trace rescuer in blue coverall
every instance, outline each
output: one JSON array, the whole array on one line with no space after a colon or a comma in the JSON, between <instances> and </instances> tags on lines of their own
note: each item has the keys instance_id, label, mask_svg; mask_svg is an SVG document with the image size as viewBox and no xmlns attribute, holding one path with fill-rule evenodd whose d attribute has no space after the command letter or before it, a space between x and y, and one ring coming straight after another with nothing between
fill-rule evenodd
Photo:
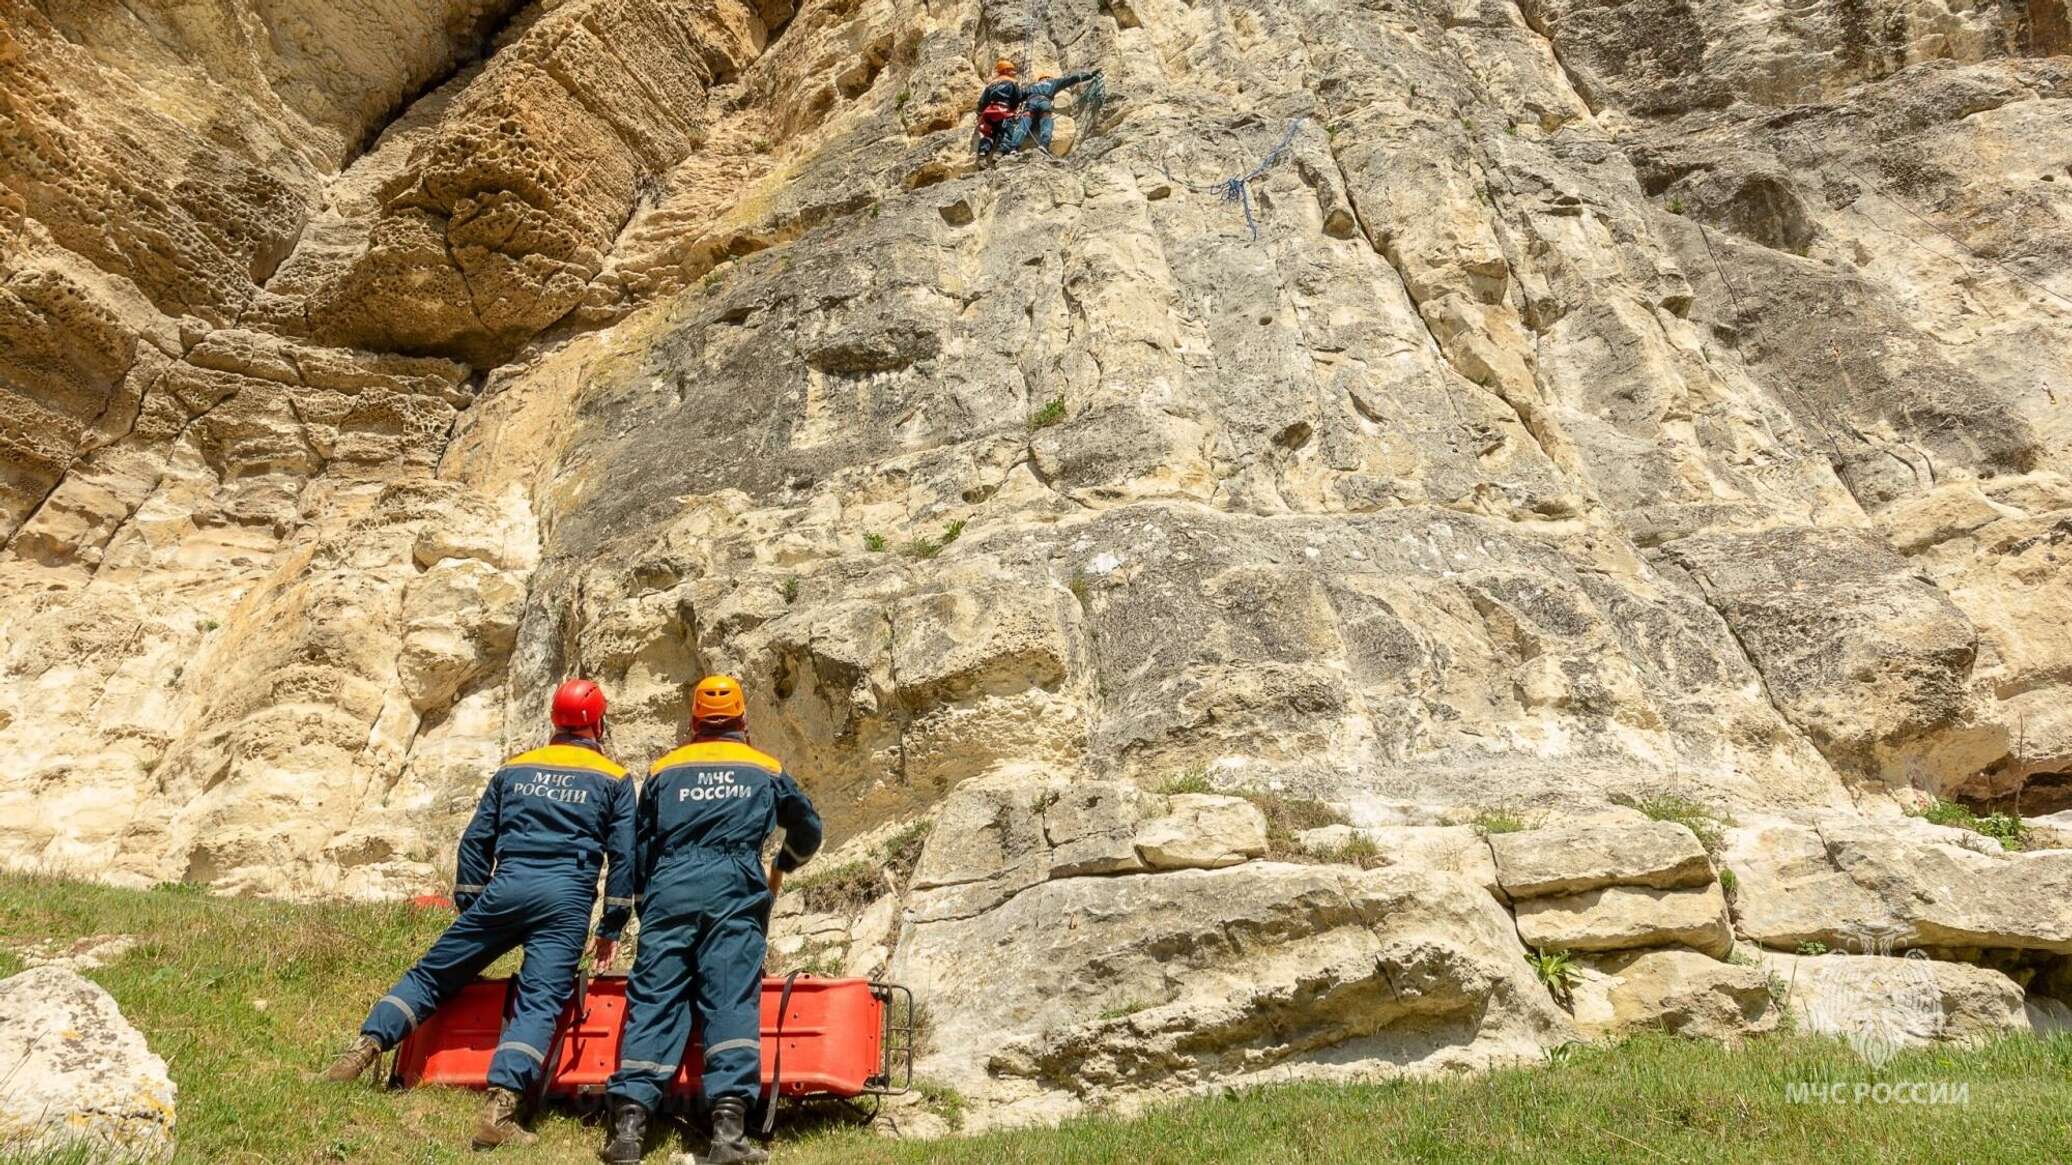
<instances>
[{"instance_id":1,"label":"rescuer in blue coverall","mask_svg":"<svg viewBox=\"0 0 2072 1165\"><path fill-rule=\"evenodd\" d=\"M769 909L783 876L808 860L822 844L822 825L809 799L777 759L750 747L745 729L745 702L737 680L715 675L699 681L692 700L692 741L654 762L643 788L637 819L641 933L627 992L627 1015L617 1071L607 1085L613 1123L600 1158L611 1165L639 1163L648 1118L683 1059L694 1018L702 1032L704 1067L701 1093L711 1112L713 1133L706 1161L719 1165L767 1160L767 1153L746 1141L747 1108L760 1094L760 996ZM778 826L785 840L766 877L760 865L760 848Z\"/></svg>"},{"instance_id":2,"label":"rescuer in blue coverall","mask_svg":"<svg viewBox=\"0 0 2072 1165\"><path fill-rule=\"evenodd\" d=\"M1009 136L1001 153L1012 153L1022 149L1032 136L1045 152L1050 152L1054 128L1054 98L1059 93L1100 76L1100 69L1070 73L1060 79L1042 75L1033 83L1021 87L1021 104L1018 114L1010 120ZM1083 127L1080 131L1082 138L1090 127Z\"/></svg>"},{"instance_id":3,"label":"rescuer in blue coverall","mask_svg":"<svg viewBox=\"0 0 2072 1165\"><path fill-rule=\"evenodd\" d=\"M330 1066L325 1077L338 1083L353 1080L494 960L521 944L525 955L514 986L515 1001L490 1064L488 1100L472 1142L479 1149L537 1140L515 1121L520 1100L543 1069L559 1018L572 994L596 895L600 865L608 869L605 903L592 952L599 966L608 965L635 901L635 790L624 769L602 755L599 741L606 701L596 683L578 679L563 683L552 699L552 743L510 758L493 774L459 843L454 902L461 914L424 956L373 1007L354 1046Z\"/></svg>"}]
</instances>

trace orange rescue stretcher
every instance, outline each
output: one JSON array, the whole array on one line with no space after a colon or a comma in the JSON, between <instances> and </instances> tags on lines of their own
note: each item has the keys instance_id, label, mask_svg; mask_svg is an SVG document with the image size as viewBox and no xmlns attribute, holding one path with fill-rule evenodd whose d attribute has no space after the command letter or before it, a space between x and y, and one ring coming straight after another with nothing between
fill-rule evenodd
<instances>
[{"instance_id":1,"label":"orange rescue stretcher","mask_svg":"<svg viewBox=\"0 0 2072 1165\"><path fill-rule=\"evenodd\" d=\"M791 1100L896 1095L911 1087L915 1034L911 993L901 986L855 978L829 979L798 974L763 979L761 1002L762 1076L765 1096ZM430 1084L485 1089L490 1062L512 1002L507 979L477 979L436 1011L398 1046L388 1081L393 1088ZM601 1103L608 1079L617 1066L626 1010L626 974L608 973L579 980L577 993L559 1021L536 1097L588 1107ZM665 1091L664 1108L687 1109L698 1094L702 1065L702 1038L694 1031L681 1065Z\"/></svg>"}]
</instances>

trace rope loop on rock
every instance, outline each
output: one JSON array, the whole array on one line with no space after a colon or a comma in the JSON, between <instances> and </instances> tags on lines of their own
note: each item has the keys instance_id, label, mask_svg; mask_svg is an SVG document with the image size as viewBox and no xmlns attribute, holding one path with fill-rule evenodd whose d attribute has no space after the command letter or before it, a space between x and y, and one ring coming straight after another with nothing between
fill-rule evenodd
<instances>
[{"instance_id":1,"label":"rope loop on rock","mask_svg":"<svg viewBox=\"0 0 2072 1165\"><path fill-rule=\"evenodd\" d=\"M1251 239L1259 239L1259 228L1249 196L1249 184L1266 173L1285 158L1295 138L1307 121L1307 117L1298 117L1290 122L1281 139L1265 157L1248 172L1205 186L1184 182L1173 175L1166 159L1161 159L1161 167L1168 180L1194 193L1217 196L1224 201L1237 203L1241 206Z\"/></svg>"}]
</instances>

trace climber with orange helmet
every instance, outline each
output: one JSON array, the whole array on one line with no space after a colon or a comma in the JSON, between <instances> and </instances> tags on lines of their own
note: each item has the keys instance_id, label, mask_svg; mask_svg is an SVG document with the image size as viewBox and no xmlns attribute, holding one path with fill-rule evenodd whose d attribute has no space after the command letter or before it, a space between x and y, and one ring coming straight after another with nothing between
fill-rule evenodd
<instances>
[{"instance_id":1,"label":"climber with orange helmet","mask_svg":"<svg viewBox=\"0 0 2072 1165\"><path fill-rule=\"evenodd\" d=\"M767 1160L767 1153L746 1141L747 1110L761 1093L760 993L769 909L783 876L808 860L821 845L823 826L811 802L779 760L750 746L742 686L730 676L707 676L692 692L690 742L655 761L644 784L636 829L640 857L641 939L627 988L625 1025L617 1070L606 1086L612 1125L600 1158L609 1165L640 1162L647 1121L683 1060L694 1023L703 1035L702 1097L712 1120L711 1148L700 1160L717 1165ZM759 866L761 846L780 827L784 842L767 873Z\"/></svg>"},{"instance_id":2,"label":"climber with orange helmet","mask_svg":"<svg viewBox=\"0 0 2072 1165\"><path fill-rule=\"evenodd\" d=\"M1013 61L1003 57L996 61L995 77L982 91L977 104L977 128L976 153L982 161L997 152L1003 155L1011 149L1011 141L1015 136L1015 119L1021 106L1022 92L1016 79L1017 68Z\"/></svg>"},{"instance_id":3,"label":"climber with orange helmet","mask_svg":"<svg viewBox=\"0 0 2072 1165\"><path fill-rule=\"evenodd\" d=\"M597 683L576 678L562 684L552 696L550 744L512 757L493 773L459 842L453 901L460 915L394 987L373 1006L355 1043L327 1069L327 1080L351 1082L489 964L515 947L525 948L509 1015L490 1063L488 1101L471 1143L479 1150L537 1140L517 1122L518 1103L541 1073L561 1014L573 990L595 902L600 867L607 869L604 905L591 950L599 966L609 965L636 899L635 790L625 770L603 755L600 743L607 703Z\"/></svg>"}]
</instances>

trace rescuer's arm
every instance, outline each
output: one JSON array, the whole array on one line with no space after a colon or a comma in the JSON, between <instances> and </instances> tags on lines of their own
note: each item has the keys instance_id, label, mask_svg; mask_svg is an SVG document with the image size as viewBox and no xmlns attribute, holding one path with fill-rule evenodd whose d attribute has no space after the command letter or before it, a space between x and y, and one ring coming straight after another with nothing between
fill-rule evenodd
<instances>
[{"instance_id":1,"label":"rescuer's arm","mask_svg":"<svg viewBox=\"0 0 2072 1165\"><path fill-rule=\"evenodd\" d=\"M789 774L780 774L776 781L776 811L778 823L784 830L783 844L771 867L780 883L782 875L796 870L816 853L824 839L822 823L809 798Z\"/></svg>"},{"instance_id":2,"label":"rescuer's arm","mask_svg":"<svg viewBox=\"0 0 2072 1165\"><path fill-rule=\"evenodd\" d=\"M660 845L657 806L660 800L657 776L651 773L641 787L634 819L634 859L635 883L633 889L636 896L646 892L659 857Z\"/></svg>"},{"instance_id":3,"label":"rescuer's arm","mask_svg":"<svg viewBox=\"0 0 2072 1165\"><path fill-rule=\"evenodd\" d=\"M1073 87L1091 80L1099 74L1099 70L1088 70L1069 74L1052 82L1053 94L1061 93Z\"/></svg>"},{"instance_id":4,"label":"rescuer's arm","mask_svg":"<svg viewBox=\"0 0 2072 1165\"><path fill-rule=\"evenodd\" d=\"M604 907L596 933L598 940L616 941L631 914L636 901L636 817L638 810L633 781L629 778L618 779L613 785L605 838L607 865Z\"/></svg>"},{"instance_id":5,"label":"rescuer's arm","mask_svg":"<svg viewBox=\"0 0 2072 1165\"><path fill-rule=\"evenodd\" d=\"M472 819L462 834L458 845L453 899L457 909L465 911L483 891L492 874L500 810L501 770L493 776L484 790Z\"/></svg>"}]
</instances>

